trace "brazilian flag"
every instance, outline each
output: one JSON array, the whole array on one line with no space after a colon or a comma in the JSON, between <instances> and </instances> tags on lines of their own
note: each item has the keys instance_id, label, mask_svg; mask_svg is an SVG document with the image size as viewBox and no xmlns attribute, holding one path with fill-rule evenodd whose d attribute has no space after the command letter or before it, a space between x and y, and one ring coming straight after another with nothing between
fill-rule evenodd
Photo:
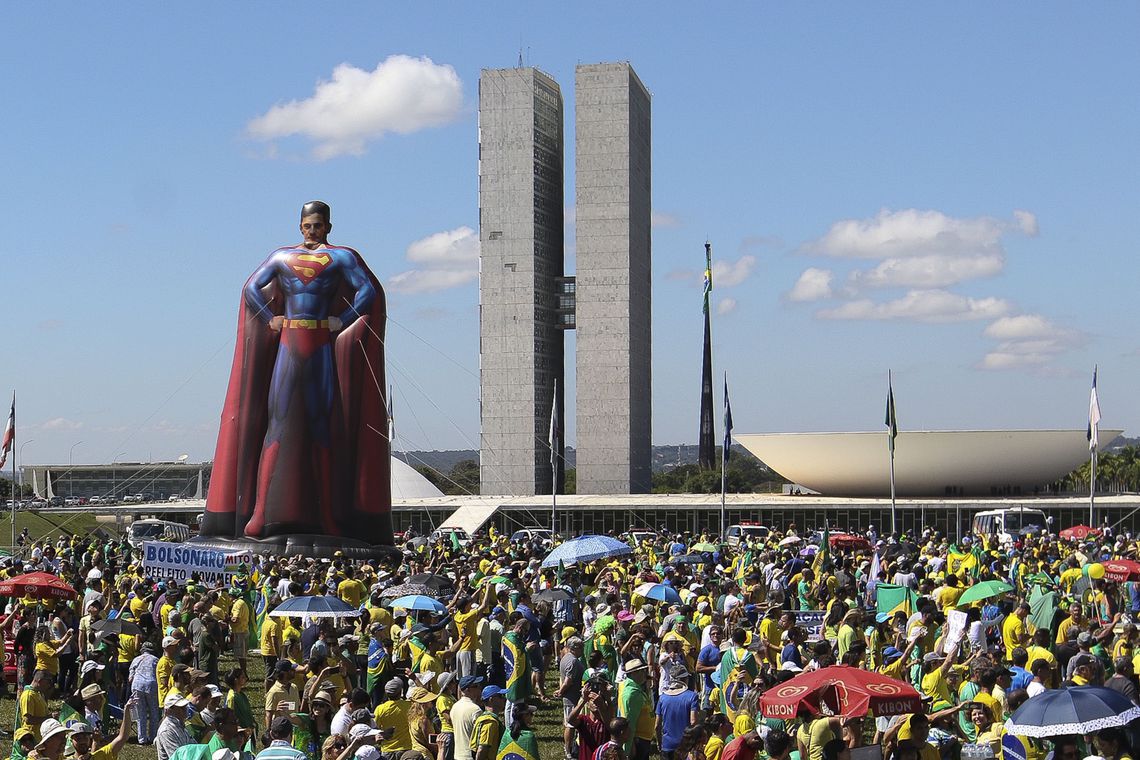
<instances>
[{"instance_id":1,"label":"brazilian flag","mask_svg":"<svg viewBox=\"0 0 1140 760\"><path fill-rule=\"evenodd\" d=\"M982 553L980 547L976 546L964 550L955 543L948 546L947 563L946 567L948 573L963 577L968 574L976 578L979 574L982 566Z\"/></svg>"},{"instance_id":2,"label":"brazilian flag","mask_svg":"<svg viewBox=\"0 0 1140 760\"><path fill-rule=\"evenodd\" d=\"M255 590L256 596L254 610L254 628L256 636L260 638L261 631L267 617L268 612L269 590L267 586L262 586Z\"/></svg>"},{"instance_id":3,"label":"brazilian flag","mask_svg":"<svg viewBox=\"0 0 1140 760\"><path fill-rule=\"evenodd\" d=\"M387 650L381 642L373 638L369 643L369 648L367 658L367 688L370 693L383 684L386 673L390 668L390 659Z\"/></svg>"},{"instance_id":4,"label":"brazilian flag","mask_svg":"<svg viewBox=\"0 0 1140 760\"><path fill-rule=\"evenodd\" d=\"M502 641L502 654L504 661L504 670L506 678L507 699L512 702L522 702L530 695L530 687L529 668L525 648L525 643L514 630L504 634Z\"/></svg>"},{"instance_id":5,"label":"brazilian flag","mask_svg":"<svg viewBox=\"0 0 1140 760\"><path fill-rule=\"evenodd\" d=\"M892 615L899 611L903 611L909 616L915 612L918 597L916 593L908 587L891 584L881 583L876 585L877 612Z\"/></svg>"},{"instance_id":6,"label":"brazilian flag","mask_svg":"<svg viewBox=\"0 0 1140 760\"><path fill-rule=\"evenodd\" d=\"M505 732L496 756L496 760L539 760L539 751L536 737L533 731L524 729L516 736L512 737L509 731Z\"/></svg>"}]
</instances>

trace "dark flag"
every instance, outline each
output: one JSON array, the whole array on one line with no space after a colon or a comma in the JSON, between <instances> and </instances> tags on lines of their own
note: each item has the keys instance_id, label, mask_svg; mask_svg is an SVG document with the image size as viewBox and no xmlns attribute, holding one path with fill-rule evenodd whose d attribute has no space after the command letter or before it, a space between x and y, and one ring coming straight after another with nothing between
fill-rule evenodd
<instances>
[{"instance_id":1,"label":"dark flag","mask_svg":"<svg viewBox=\"0 0 1140 760\"><path fill-rule=\"evenodd\" d=\"M704 333L700 419L700 426L698 442L698 463L702 469L713 469L715 465L715 439L713 415L712 362L711 339L710 295L712 290L711 243L705 242L706 264L704 279L703 309L704 313Z\"/></svg>"}]
</instances>

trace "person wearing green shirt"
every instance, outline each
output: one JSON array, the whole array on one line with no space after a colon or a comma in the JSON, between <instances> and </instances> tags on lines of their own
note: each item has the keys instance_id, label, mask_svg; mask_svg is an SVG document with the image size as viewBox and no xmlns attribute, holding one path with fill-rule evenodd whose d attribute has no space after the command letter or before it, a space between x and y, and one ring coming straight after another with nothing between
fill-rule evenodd
<instances>
[{"instance_id":1,"label":"person wearing green shirt","mask_svg":"<svg viewBox=\"0 0 1140 760\"><path fill-rule=\"evenodd\" d=\"M655 737L655 711L652 697L645 684L648 676L648 666L640 660L636 659L625 662L624 671L627 677L619 684L618 697L618 716L627 719L631 729L624 745L624 757L630 760L648 760L652 742Z\"/></svg>"},{"instance_id":2,"label":"person wearing green shirt","mask_svg":"<svg viewBox=\"0 0 1140 760\"><path fill-rule=\"evenodd\" d=\"M814 579L814 574L810 568L805 568L802 572L800 581L797 585L797 597L800 610L808 610L813 609L814 601L812 591L812 582Z\"/></svg>"},{"instance_id":3,"label":"person wearing green shirt","mask_svg":"<svg viewBox=\"0 0 1140 760\"><path fill-rule=\"evenodd\" d=\"M837 639L839 658L841 662L847 653L856 643L864 643L865 639L861 629L862 619L860 610L852 609L847 612L839 629Z\"/></svg>"}]
</instances>

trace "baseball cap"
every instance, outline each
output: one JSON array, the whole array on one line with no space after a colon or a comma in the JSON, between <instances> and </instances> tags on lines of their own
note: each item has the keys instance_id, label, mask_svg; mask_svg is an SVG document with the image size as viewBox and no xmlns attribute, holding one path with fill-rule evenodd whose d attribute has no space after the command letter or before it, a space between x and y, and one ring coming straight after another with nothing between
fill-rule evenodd
<instances>
[{"instance_id":1,"label":"baseball cap","mask_svg":"<svg viewBox=\"0 0 1140 760\"><path fill-rule=\"evenodd\" d=\"M798 672L802 672L802 667L791 661L784 661L780 666L780 670L785 671Z\"/></svg>"},{"instance_id":2,"label":"baseball cap","mask_svg":"<svg viewBox=\"0 0 1140 760\"><path fill-rule=\"evenodd\" d=\"M885 662L888 663L893 662L902 657L902 652L895 647L889 646L883 650L883 657Z\"/></svg>"},{"instance_id":3,"label":"baseball cap","mask_svg":"<svg viewBox=\"0 0 1140 760\"><path fill-rule=\"evenodd\" d=\"M271 733L283 733L287 731L292 731L292 722L288 717L282 716L278 716L272 720L270 728Z\"/></svg>"},{"instance_id":4,"label":"baseball cap","mask_svg":"<svg viewBox=\"0 0 1140 760\"><path fill-rule=\"evenodd\" d=\"M291 661L284 659L277 662L274 668L275 672L280 673L291 673L295 670L295 666Z\"/></svg>"},{"instance_id":5,"label":"baseball cap","mask_svg":"<svg viewBox=\"0 0 1140 760\"><path fill-rule=\"evenodd\" d=\"M1092 634L1086 631L1079 634L1077 638L1078 645L1083 646L1090 646L1093 642L1093 638Z\"/></svg>"},{"instance_id":6,"label":"baseball cap","mask_svg":"<svg viewBox=\"0 0 1140 760\"><path fill-rule=\"evenodd\" d=\"M72 732L72 734L94 734L95 732L93 727L86 723L81 721L71 721L67 724L66 728Z\"/></svg>"},{"instance_id":7,"label":"baseball cap","mask_svg":"<svg viewBox=\"0 0 1140 760\"><path fill-rule=\"evenodd\" d=\"M236 753L232 750L223 747L214 751L214 752L211 756L211 760L238 760Z\"/></svg>"},{"instance_id":8,"label":"baseball cap","mask_svg":"<svg viewBox=\"0 0 1140 760\"><path fill-rule=\"evenodd\" d=\"M885 612L880 612L876 614L876 623L881 624L886 622L890 619L890 615Z\"/></svg>"},{"instance_id":9,"label":"baseball cap","mask_svg":"<svg viewBox=\"0 0 1140 760\"><path fill-rule=\"evenodd\" d=\"M481 695L481 699L485 701L499 695L506 695L508 690L494 685L489 685L483 688Z\"/></svg>"},{"instance_id":10,"label":"baseball cap","mask_svg":"<svg viewBox=\"0 0 1140 760\"><path fill-rule=\"evenodd\" d=\"M931 652L926 654L923 658L923 663L930 663L942 661L944 659L945 659L943 655L936 652Z\"/></svg>"},{"instance_id":11,"label":"baseball cap","mask_svg":"<svg viewBox=\"0 0 1140 760\"><path fill-rule=\"evenodd\" d=\"M95 670L103 670L106 666L93 660L87 660L80 666L80 673L81 677Z\"/></svg>"},{"instance_id":12,"label":"baseball cap","mask_svg":"<svg viewBox=\"0 0 1140 760\"><path fill-rule=\"evenodd\" d=\"M162 647L165 648L169 646L176 645L178 644L178 640L172 636L165 636L162 641Z\"/></svg>"},{"instance_id":13,"label":"baseball cap","mask_svg":"<svg viewBox=\"0 0 1140 760\"><path fill-rule=\"evenodd\" d=\"M481 676L469 675L467 676L463 676L459 681L459 688L462 690L476 686L481 686L485 679Z\"/></svg>"},{"instance_id":14,"label":"baseball cap","mask_svg":"<svg viewBox=\"0 0 1140 760\"><path fill-rule=\"evenodd\" d=\"M178 693L171 693L166 696L163 705L164 709L169 708L186 706L190 704L190 700Z\"/></svg>"},{"instance_id":15,"label":"baseball cap","mask_svg":"<svg viewBox=\"0 0 1140 760\"><path fill-rule=\"evenodd\" d=\"M380 760L381 754L375 746L371 745L363 745L356 750L354 757L357 760Z\"/></svg>"}]
</instances>

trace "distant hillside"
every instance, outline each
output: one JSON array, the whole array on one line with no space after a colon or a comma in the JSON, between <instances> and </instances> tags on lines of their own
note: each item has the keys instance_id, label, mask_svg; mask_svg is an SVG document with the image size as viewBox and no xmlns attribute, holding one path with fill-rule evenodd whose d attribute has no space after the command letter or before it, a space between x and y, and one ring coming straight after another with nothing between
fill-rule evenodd
<instances>
[{"instance_id":1,"label":"distant hillside","mask_svg":"<svg viewBox=\"0 0 1140 760\"><path fill-rule=\"evenodd\" d=\"M460 461L471 460L478 461L478 452L473 450L421 451L395 452L396 456L406 461L414 467L425 466L437 471L446 473L451 471ZM681 445L652 446L652 471L657 474L680 466L698 463L698 445L680 444ZM576 465L576 451L572 448L566 448L565 455L567 469L574 469ZM733 444L732 455L752 458L751 454L739 444Z\"/></svg>"}]
</instances>

